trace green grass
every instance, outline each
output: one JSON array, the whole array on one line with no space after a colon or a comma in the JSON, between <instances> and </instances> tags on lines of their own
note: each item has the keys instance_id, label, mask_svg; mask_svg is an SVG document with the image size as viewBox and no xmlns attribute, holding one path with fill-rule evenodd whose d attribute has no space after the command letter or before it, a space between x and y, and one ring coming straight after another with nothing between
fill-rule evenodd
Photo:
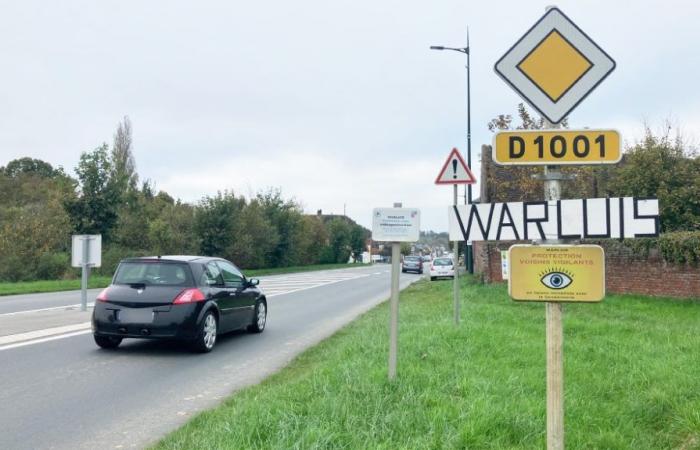
<instances>
[{"instance_id":1,"label":"green grass","mask_svg":"<svg viewBox=\"0 0 700 450\"><path fill-rule=\"evenodd\" d=\"M21 282L4 282L0 283L0 296L19 294L23 294L49 292L72 290L76 290L81 288L81 279L73 279L71 280L49 280ZM106 287L111 281L111 277L101 276L91 276L88 283L89 288L95 288Z\"/></svg>"},{"instance_id":2,"label":"green grass","mask_svg":"<svg viewBox=\"0 0 700 450\"><path fill-rule=\"evenodd\" d=\"M293 361L289 366L258 385L239 391L214 410L202 413L158 443L154 449L466 449L545 449L545 334L544 305L510 302L504 285L479 285L468 279L463 281L462 325L455 327L452 316L451 282L420 282L401 295L398 378L393 384L386 380L388 307L384 303ZM700 449L700 302L611 295L601 304L564 305L566 441L567 449Z\"/></svg>"},{"instance_id":3,"label":"green grass","mask_svg":"<svg viewBox=\"0 0 700 450\"><path fill-rule=\"evenodd\" d=\"M0 283L0 296L35 293L64 291L69 290L76 290L81 288L81 279L74 279L72 280L50 280L19 282L4 282ZM290 273L334 269L338 269L364 266L360 264L321 264L317 265L300 266L279 268L246 270L244 272L247 277L256 277L265 275ZM111 281L111 276L91 276L89 283L89 288L100 288L108 286Z\"/></svg>"}]
</instances>

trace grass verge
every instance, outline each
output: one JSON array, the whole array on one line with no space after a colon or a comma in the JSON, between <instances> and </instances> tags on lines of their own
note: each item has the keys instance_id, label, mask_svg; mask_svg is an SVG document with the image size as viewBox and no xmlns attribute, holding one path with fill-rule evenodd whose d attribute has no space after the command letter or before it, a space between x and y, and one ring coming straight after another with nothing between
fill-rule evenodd
<instances>
[{"instance_id":1,"label":"grass verge","mask_svg":"<svg viewBox=\"0 0 700 450\"><path fill-rule=\"evenodd\" d=\"M49 280L22 282L6 282L0 283L0 296L35 293L54 292L80 289L81 285L81 279L74 279L72 280ZM313 271L322 270L339 269L364 266L360 264L321 264L319 265L300 266L265 269L256 269L244 271L247 277L254 277L266 275ZM89 288L100 288L108 286L111 281L111 277L105 276L91 276L89 280Z\"/></svg>"},{"instance_id":2,"label":"grass verge","mask_svg":"<svg viewBox=\"0 0 700 450\"><path fill-rule=\"evenodd\" d=\"M6 282L0 283L0 296L20 294L51 292L71 290L76 290L81 288L81 279L74 279L72 280L47 280L23 282ZM89 288L95 288L106 287L111 281L111 277L101 276L91 276L88 283Z\"/></svg>"},{"instance_id":3,"label":"grass verge","mask_svg":"<svg viewBox=\"0 0 700 450\"><path fill-rule=\"evenodd\" d=\"M330 338L299 356L286 368L260 384L237 392L217 408L200 414L155 445L153 449L310 449L331 448L354 449L429 449L433 448L506 449L545 449L545 363L544 306L540 304L517 304L509 300L504 285L480 285L466 278L461 291L463 296L462 325L453 325L450 282L420 282L407 289L401 296L398 379L392 384L386 378L388 305L380 305ZM566 442L569 449L700 449L700 360L700 302L611 295L601 304L565 305L565 362Z\"/></svg>"}]
</instances>

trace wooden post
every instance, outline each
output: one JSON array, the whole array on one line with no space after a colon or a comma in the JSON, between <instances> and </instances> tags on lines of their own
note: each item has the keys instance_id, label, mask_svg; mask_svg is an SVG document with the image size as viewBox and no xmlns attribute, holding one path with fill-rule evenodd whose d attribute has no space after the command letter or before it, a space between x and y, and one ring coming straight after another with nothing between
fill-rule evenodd
<instances>
[{"instance_id":1,"label":"wooden post","mask_svg":"<svg viewBox=\"0 0 700 450\"><path fill-rule=\"evenodd\" d=\"M555 302L546 302L546 394L547 450L564 450L564 376L563 353L563 304ZM544 166L544 195L546 201L558 201L561 197L561 188L560 181L562 177L558 166ZM560 240L546 240L545 244L560 244ZM559 128L550 122L545 121L549 128Z\"/></svg>"},{"instance_id":2,"label":"wooden post","mask_svg":"<svg viewBox=\"0 0 700 450\"><path fill-rule=\"evenodd\" d=\"M459 270L459 260L458 256L459 250L459 241L455 240L453 246L454 257L453 266L454 270L453 285L453 295L454 317L455 326L460 324L460 310L459 287L459 278L458 274ZM453 205L457 206L458 198L458 185L454 183L453 201Z\"/></svg>"}]
</instances>

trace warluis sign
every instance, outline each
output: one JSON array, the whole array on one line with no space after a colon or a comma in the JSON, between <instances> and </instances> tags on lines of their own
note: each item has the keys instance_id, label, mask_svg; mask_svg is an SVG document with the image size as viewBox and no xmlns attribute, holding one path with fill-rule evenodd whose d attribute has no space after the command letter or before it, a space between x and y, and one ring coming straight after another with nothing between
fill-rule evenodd
<instances>
[{"instance_id":1,"label":"warluis sign","mask_svg":"<svg viewBox=\"0 0 700 450\"><path fill-rule=\"evenodd\" d=\"M659 235L659 212L657 199L641 199L629 197L582 199L547 201L519 202L462 205L449 207L449 240L484 241L536 240L559 239L583 239L655 237Z\"/></svg>"}]
</instances>

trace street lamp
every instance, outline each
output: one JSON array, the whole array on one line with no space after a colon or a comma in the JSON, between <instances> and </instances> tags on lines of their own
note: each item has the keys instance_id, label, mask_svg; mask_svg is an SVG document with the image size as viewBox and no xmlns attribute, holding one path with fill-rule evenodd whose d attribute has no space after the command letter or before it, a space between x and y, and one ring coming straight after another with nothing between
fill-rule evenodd
<instances>
[{"instance_id":1,"label":"street lamp","mask_svg":"<svg viewBox=\"0 0 700 450\"><path fill-rule=\"evenodd\" d=\"M467 45L463 48L457 48L441 46L430 46L430 50L445 50L456 51L465 54L467 59L466 70L467 68L467 164L470 170L472 165L471 152L471 125L470 102L470 55L469 34L467 29ZM470 273L473 273L472 258L472 247L468 244L466 259L467 268ZM465 200L465 204L472 204L472 184L466 185Z\"/></svg>"}]
</instances>

